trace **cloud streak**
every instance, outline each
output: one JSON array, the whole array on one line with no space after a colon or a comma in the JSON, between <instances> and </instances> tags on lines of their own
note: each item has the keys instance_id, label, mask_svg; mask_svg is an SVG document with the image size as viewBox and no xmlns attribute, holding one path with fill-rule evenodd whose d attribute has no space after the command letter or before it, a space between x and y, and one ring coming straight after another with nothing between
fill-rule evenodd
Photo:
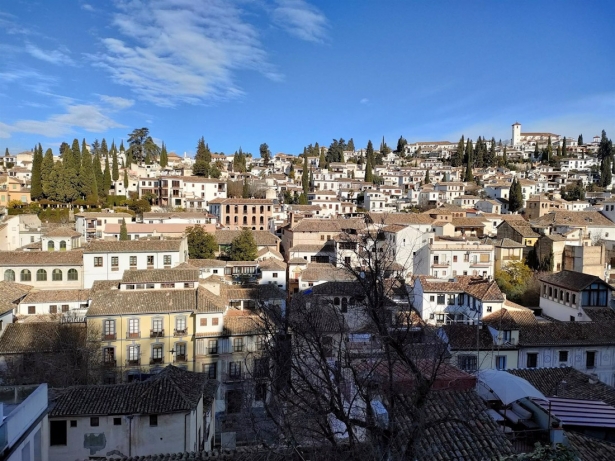
<instances>
[{"instance_id":1,"label":"cloud streak","mask_svg":"<svg viewBox=\"0 0 615 461\"><path fill-rule=\"evenodd\" d=\"M276 0L277 5L272 12L272 16L274 23L290 34L306 41L318 43L324 42L327 36L328 23L326 17L315 7L302 0Z\"/></svg>"},{"instance_id":2,"label":"cloud streak","mask_svg":"<svg viewBox=\"0 0 615 461\"><path fill-rule=\"evenodd\" d=\"M36 46L28 42L25 47L26 52L31 56L37 59L56 65L75 65L74 61L65 53L59 50L43 50Z\"/></svg>"},{"instance_id":3,"label":"cloud streak","mask_svg":"<svg viewBox=\"0 0 615 461\"><path fill-rule=\"evenodd\" d=\"M256 71L276 81L282 77L269 62L256 29L242 18L242 13L232 2L225 0L209 0L206 5L190 0L156 0L146 3L139 0L118 3L119 12L114 15L113 25L126 39L111 37L102 40L106 52L93 57L96 65L104 67L116 83L130 87L139 97L160 106L172 107L180 103L201 104L209 101L233 99L242 95L244 91L235 83L235 73L240 70Z\"/></svg>"}]
</instances>

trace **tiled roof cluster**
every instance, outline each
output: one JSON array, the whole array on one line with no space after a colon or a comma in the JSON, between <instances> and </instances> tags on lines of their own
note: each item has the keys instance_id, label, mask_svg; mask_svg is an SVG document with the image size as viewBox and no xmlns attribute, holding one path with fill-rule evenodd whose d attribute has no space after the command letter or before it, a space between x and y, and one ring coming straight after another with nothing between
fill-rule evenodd
<instances>
[{"instance_id":1,"label":"tiled roof cluster","mask_svg":"<svg viewBox=\"0 0 615 461\"><path fill-rule=\"evenodd\" d=\"M599 277L592 275L574 271L566 270L558 272L544 275L539 279L546 283L550 284L570 290L577 291L582 290L592 283L605 283Z\"/></svg>"},{"instance_id":2,"label":"tiled roof cluster","mask_svg":"<svg viewBox=\"0 0 615 461\"><path fill-rule=\"evenodd\" d=\"M557 210L532 220L532 225L543 227L553 226L557 225L564 226L576 226L581 227L590 226L611 227L615 226L615 224L599 212L595 211L573 211Z\"/></svg>"},{"instance_id":3,"label":"tiled roof cluster","mask_svg":"<svg viewBox=\"0 0 615 461\"><path fill-rule=\"evenodd\" d=\"M484 301L504 301L504 296L495 281L473 276L458 276L448 281L434 278L430 276L421 275L417 277L420 281L424 292L453 293L467 293L477 299Z\"/></svg>"},{"instance_id":4,"label":"tiled roof cluster","mask_svg":"<svg viewBox=\"0 0 615 461\"><path fill-rule=\"evenodd\" d=\"M157 289L153 290L118 290L100 291L93 294L91 303L88 312L88 316L158 313L169 312L187 312L196 310L197 306L197 298L195 289Z\"/></svg>"},{"instance_id":5,"label":"tiled roof cluster","mask_svg":"<svg viewBox=\"0 0 615 461\"><path fill-rule=\"evenodd\" d=\"M268 231L261 231L253 230L252 234L256 242L257 246L274 246L278 244L279 238L270 232ZM222 229L216 230L215 235L216 241L218 245L230 245L235 238L239 236L242 231L240 230L229 230Z\"/></svg>"},{"instance_id":6,"label":"tiled roof cluster","mask_svg":"<svg viewBox=\"0 0 615 461\"><path fill-rule=\"evenodd\" d=\"M67 290L44 290L40 291L36 290L32 291L22 300L22 304L27 304L59 302L82 302L87 301L90 297L90 290L84 289L71 289Z\"/></svg>"},{"instance_id":7,"label":"tiled roof cluster","mask_svg":"<svg viewBox=\"0 0 615 461\"><path fill-rule=\"evenodd\" d=\"M57 340L63 329L69 329L76 332L83 340L83 344L85 344L86 336L86 329L85 324L81 323L69 324L62 324L58 322L34 322L30 323L13 323L6 326L3 334L0 338L0 354L19 354L35 352L38 353L44 353L53 352L58 345Z\"/></svg>"},{"instance_id":8,"label":"tiled roof cluster","mask_svg":"<svg viewBox=\"0 0 615 461\"><path fill-rule=\"evenodd\" d=\"M49 417L59 417L93 415L154 414L159 414L190 411L195 409L202 397L205 401L205 405L211 403L218 386L217 380L208 380L206 374L185 371L173 366L169 365L146 381L112 385L80 386L57 391L52 399Z\"/></svg>"},{"instance_id":9,"label":"tiled roof cluster","mask_svg":"<svg viewBox=\"0 0 615 461\"><path fill-rule=\"evenodd\" d=\"M33 288L32 286L14 282L0 281L0 316L12 309L16 308L19 300L28 294Z\"/></svg>"},{"instance_id":10,"label":"tiled roof cluster","mask_svg":"<svg viewBox=\"0 0 615 461\"><path fill-rule=\"evenodd\" d=\"M75 237L79 237L83 235L71 228L65 227L58 227L52 229L48 231L43 235L46 237L69 237L67 238Z\"/></svg>"},{"instance_id":11,"label":"tiled roof cluster","mask_svg":"<svg viewBox=\"0 0 615 461\"><path fill-rule=\"evenodd\" d=\"M570 444L573 451L582 461L610 461L615 459L615 444L604 440L600 440L580 433L566 431L566 436Z\"/></svg>"},{"instance_id":12,"label":"tiled roof cluster","mask_svg":"<svg viewBox=\"0 0 615 461\"><path fill-rule=\"evenodd\" d=\"M301 274L301 280L304 282L343 281L350 281L355 279L346 269L337 267L328 263L309 263Z\"/></svg>"},{"instance_id":13,"label":"tiled roof cluster","mask_svg":"<svg viewBox=\"0 0 615 461\"><path fill-rule=\"evenodd\" d=\"M517 232L523 237L532 238L536 238L540 235L534 231L531 226L527 221L521 220L506 220L500 225L507 225Z\"/></svg>"}]
</instances>

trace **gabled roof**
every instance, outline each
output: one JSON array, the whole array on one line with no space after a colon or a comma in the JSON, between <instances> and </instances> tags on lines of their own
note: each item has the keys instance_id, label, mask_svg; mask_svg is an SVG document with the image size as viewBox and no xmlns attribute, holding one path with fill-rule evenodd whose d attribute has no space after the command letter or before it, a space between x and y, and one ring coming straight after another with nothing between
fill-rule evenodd
<instances>
[{"instance_id":1,"label":"gabled roof","mask_svg":"<svg viewBox=\"0 0 615 461\"><path fill-rule=\"evenodd\" d=\"M179 251L182 243L182 239L143 239L141 240L129 240L125 241L115 240L92 240L85 248L85 253L115 253L138 252L175 252Z\"/></svg>"},{"instance_id":2,"label":"gabled roof","mask_svg":"<svg viewBox=\"0 0 615 461\"><path fill-rule=\"evenodd\" d=\"M29 266L83 266L83 251L79 250L72 250L70 251L51 252L47 251L0 251L0 266L4 267Z\"/></svg>"},{"instance_id":3,"label":"gabled roof","mask_svg":"<svg viewBox=\"0 0 615 461\"><path fill-rule=\"evenodd\" d=\"M169 365L146 381L112 385L101 385L81 386L55 391L51 398L49 418L74 416L142 414L160 414L191 411L197 407L199 402L203 397L205 406L212 402L218 386L218 381L208 379L206 374L185 371L173 366Z\"/></svg>"},{"instance_id":4,"label":"gabled roof","mask_svg":"<svg viewBox=\"0 0 615 461\"><path fill-rule=\"evenodd\" d=\"M29 293L33 288L32 286L14 282L0 281L0 316L17 307L18 301Z\"/></svg>"},{"instance_id":5,"label":"gabled roof","mask_svg":"<svg viewBox=\"0 0 615 461\"><path fill-rule=\"evenodd\" d=\"M603 280L596 276L574 271L564 270L560 272L544 275L539 279L546 283L570 290L576 291L580 291L593 283L598 283L604 285L608 285Z\"/></svg>"},{"instance_id":6,"label":"gabled roof","mask_svg":"<svg viewBox=\"0 0 615 461\"><path fill-rule=\"evenodd\" d=\"M274 246L279 242L279 238L270 232L268 231L251 230L252 234L258 246ZM220 229L215 231L215 238L218 245L230 245L235 238L239 236L242 231L240 230L225 230Z\"/></svg>"},{"instance_id":7,"label":"gabled roof","mask_svg":"<svg viewBox=\"0 0 615 461\"><path fill-rule=\"evenodd\" d=\"M88 312L88 316L132 314L164 313L169 312L187 312L196 310L196 289L155 289L153 290L115 290L101 291L94 293Z\"/></svg>"},{"instance_id":8,"label":"gabled roof","mask_svg":"<svg viewBox=\"0 0 615 461\"><path fill-rule=\"evenodd\" d=\"M57 339L63 329L76 332L78 337L82 339L84 346L86 339L86 327L84 323L64 324L46 321L47 322L17 323L13 323L6 326L3 334L0 338L0 354L46 353L53 352L58 346Z\"/></svg>"},{"instance_id":9,"label":"gabled roof","mask_svg":"<svg viewBox=\"0 0 615 461\"><path fill-rule=\"evenodd\" d=\"M449 280L437 279L431 276L419 275L417 278L420 282L424 292L451 293L467 293L474 297L483 301L504 301L504 296L495 281L473 276L457 276Z\"/></svg>"},{"instance_id":10,"label":"gabled roof","mask_svg":"<svg viewBox=\"0 0 615 461\"><path fill-rule=\"evenodd\" d=\"M175 268L171 270L163 269L128 270L124 272L121 283L154 283L177 282L197 282L199 279L199 269L177 269Z\"/></svg>"}]
</instances>

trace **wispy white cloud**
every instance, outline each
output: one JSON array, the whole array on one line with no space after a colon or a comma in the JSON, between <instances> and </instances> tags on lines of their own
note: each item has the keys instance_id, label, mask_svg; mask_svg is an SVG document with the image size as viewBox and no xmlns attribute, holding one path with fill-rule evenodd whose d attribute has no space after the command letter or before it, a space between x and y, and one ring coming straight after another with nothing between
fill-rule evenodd
<instances>
[{"instance_id":1,"label":"wispy white cloud","mask_svg":"<svg viewBox=\"0 0 615 461\"><path fill-rule=\"evenodd\" d=\"M65 52L58 49L54 50L43 50L35 45L27 43L25 47L26 52L33 57L37 59L57 65L75 65L74 61Z\"/></svg>"},{"instance_id":2,"label":"wispy white cloud","mask_svg":"<svg viewBox=\"0 0 615 461\"><path fill-rule=\"evenodd\" d=\"M17 67L0 73L0 84L16 84L34 92L42 94L49 92L53 86L57 85L57 78L32 69L22 68L17 68Z\"/></svg>"},{"instance_id":3,"label":"wispy white cloud","mask_svg":"<svg viewBox=\"0 0 615 461\"><path fill-rule=\"evenodd\" d=\"M96 133L102 133L114 128L123 128L125 126L111 118L109 114L113 112L116 107L111 102L111 107L105 105L91 104L72 104L65 106L64 112L58 114L54 114L43 120L26 119L17 121L11 124L0 123L0 138L9 138L12 133L24 133L40 135L51 138L64 136L73 132L78 129Z\"/></svg>"},{"instance_id":4,"label":"wispy white cloud","mask_svg":"<svg viewBox=\"0 0 615 461\"><path fill-rule=\"evenodd\" d=\"M92 12L96 10L95 9L92 5L87 3L83 3L82 5L81 3L81 8L84 10Z\"/></svg>"},{"instance_id":5,"label":"wispy white cloud","mask_svg":"<svg viewBox=\"0 0 615 461\"><path fill-rule=\"evenodd\" d=\"M134 100L120 97L104 95L98 95L101 100L116 109L125 109L130 107L134 105Z\"/></svg>"},{"instance_id":6,"label":"wispy white cloud","mask_svg":"<svg viewBox=\"0 0 615 461\"><path fill-rule=\"evenodd\" d=\"M0 11L0 31L3 31L11 35L28 35L32 34L32 30L29 28L19 24L14 15L4 12Z\"/></svg>"},{"instance_id":7,"label":"wispy white cloud","mask_svg":"<svg viewBox=\"0 0 615 461\"><path fill-rule=\"evenodd\" d=\"M361 105L362 104L366 104L369 103L369 99L367 98L363 98L359 101Z\"/></svg>"},{"instance_id":8,"label":"wispy white cloud","mask_svg":"<svg viewBox=\"0 0 615 461\"><path fill-rule=\"evenodd\" d=\"M272 16L274 23L289 33L303 40L320 43L324 42L327 36L328 21L323 13L315 7L303 0L276 0L277 5L272 12Z\"/></svg>"},{"instance_id":9,"label":"wispy white cloud","mask_svg":"<svg viewBox=\"0 0 615 461\"><path fill-rule=\"evenodd\" d=\"M244 93L235 80L235 72L241 70L250 70L259 72L271 79L281 79L280 75L270 63L261 43L256 28L244 20L242 11L229 0L209 0L206 5L190 0L156 0L149 2L134 0L129 2L118 2L119 12L114 15L113 25L126 39L111 37L102 40L106 52L93 57L95 64L104 67L117 83L128 86L142 98L160 106L173 106L179 103L197 104L212 100L222 100L238 97Z\"/></svg>"}]
</instances>

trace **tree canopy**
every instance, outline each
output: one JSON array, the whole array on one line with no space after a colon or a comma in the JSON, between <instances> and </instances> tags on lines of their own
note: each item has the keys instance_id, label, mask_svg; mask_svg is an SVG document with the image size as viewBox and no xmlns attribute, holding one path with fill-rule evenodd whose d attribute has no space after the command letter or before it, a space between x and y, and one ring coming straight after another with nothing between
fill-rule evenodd
<instances>
[{"instance_id":1,"label":"tree canopy","mask_svg":"<svg viewBox=\"0 0 615 461\"><path fill-rule=\"evenodd\" d=\"M232 261L254 261L257 257L257 246L252 231L247 228L243 228L239 235L231 242L229 253L229 256Z\"/></svg>"},{"instance_id":2,"label":"tree canopy","mask_svg":"<svg viewBox=\"0 0 615 461\"><path fill-rule=\"evenodd\" d=\"M214 235L205 231L203 227L198 225L189 227L186 229L189 257L195 259L213 259L218 251L218 245Z\"/></svg>"}]
</instances>

